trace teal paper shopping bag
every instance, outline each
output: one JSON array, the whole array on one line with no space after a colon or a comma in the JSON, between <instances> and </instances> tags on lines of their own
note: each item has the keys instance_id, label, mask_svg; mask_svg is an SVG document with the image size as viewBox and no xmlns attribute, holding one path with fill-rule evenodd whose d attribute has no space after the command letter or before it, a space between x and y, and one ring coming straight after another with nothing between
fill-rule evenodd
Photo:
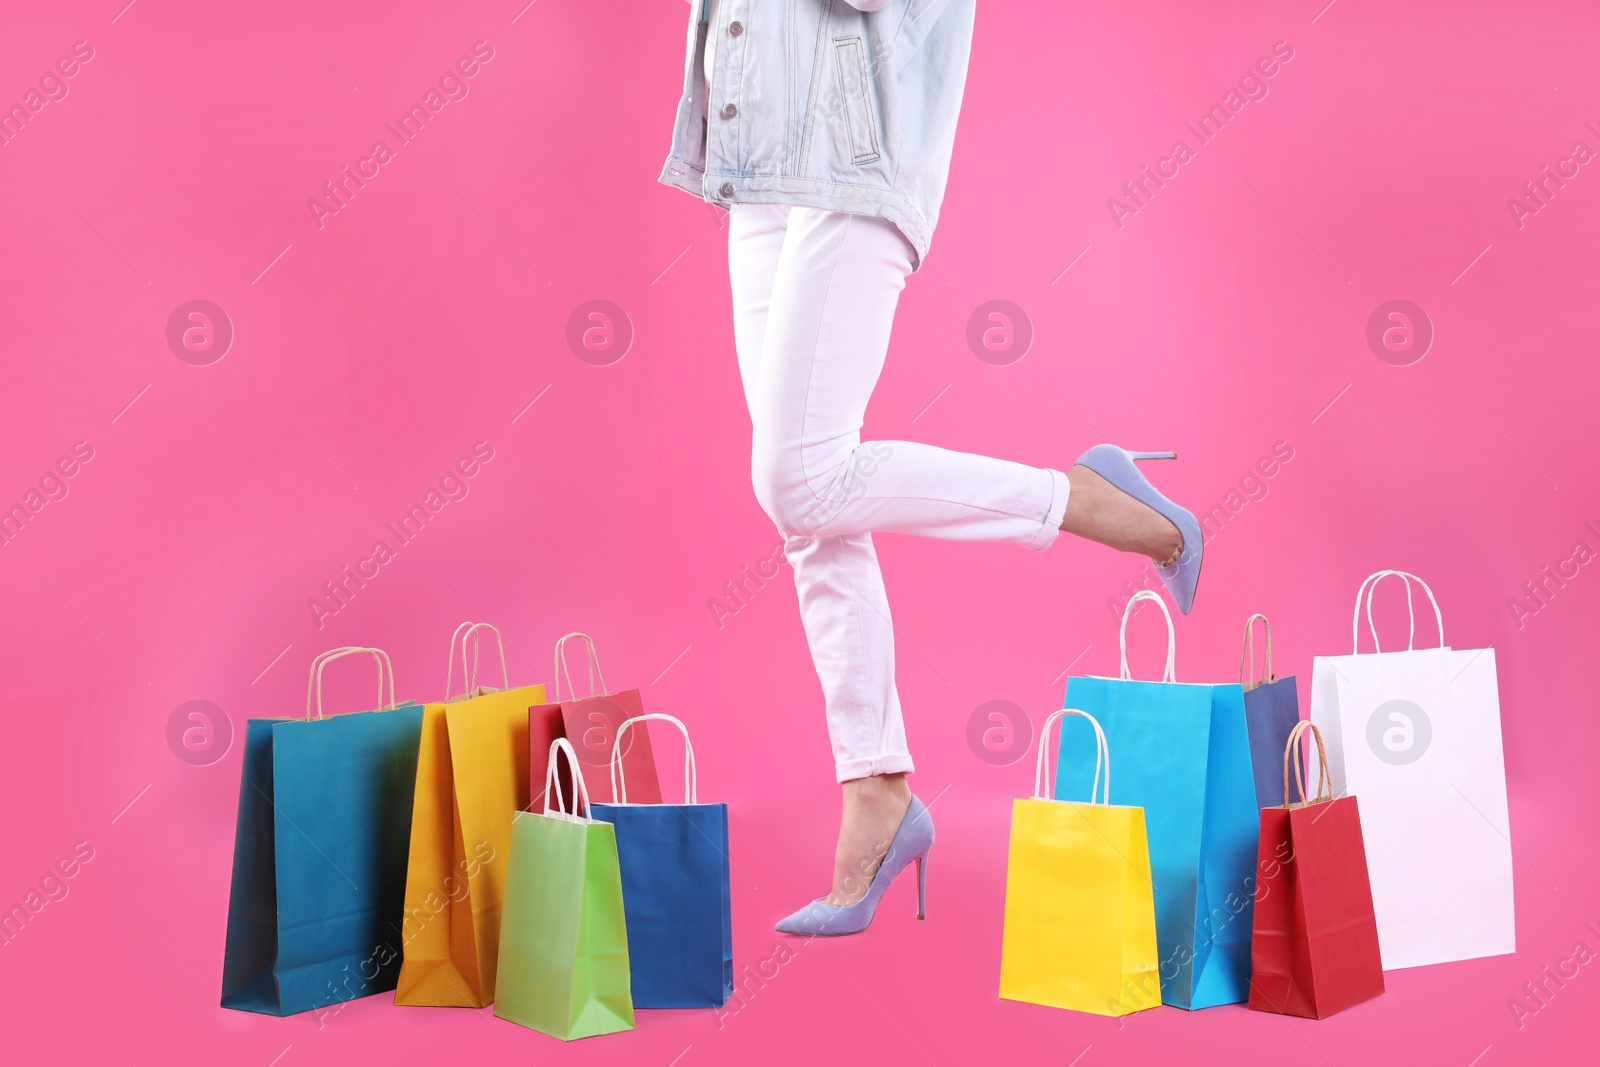
<instances>
[{"instance_id":1,"label":"teal paper shopping bag","mask_svg":"<svg viewBox=\"0 0 1600 1067\"><path fill-rule=\"evenodd\" d=\"M1102 725L1108 744L1124 757L1109 803L1144 808L1153 887L1162 1003L1192 1009L1247 1000L1259 818L1241 685L1180 684L1175 681L1175 634L1165 603L1153 592L1143 590L1130 600L1121 624L1121 678L1069 677L1064 705L1089 712ZM1131 681L1127 658L1127 623L1136 603L1155 602L1165 617L1169 640L1162 682ZM1055 798L1067 799L1094 775L1094 739L1085 719L1070 718L1062 723Z\"/></svg>"},{"instance_id":2,"label":"teal paper shopping bag","mask_svg":"<svg viewBox=\"0 0 1600 1067\"><path fill-rule=\"evenodd\" d=\"M401 961L401 929L412 804L422 713L420 704L394 705L392 668L387 673L389 705L385 706L383 688L388 657L375 649L344 648L321 654L313 664L314 703L309 696L306 719L248 721L225 948L221 1006L272 1015L290 1015L395 988ZM380 667L378 711L322 717L319 675L327 662L352 654L371 654Z\"/></svg>"}]
</instances>

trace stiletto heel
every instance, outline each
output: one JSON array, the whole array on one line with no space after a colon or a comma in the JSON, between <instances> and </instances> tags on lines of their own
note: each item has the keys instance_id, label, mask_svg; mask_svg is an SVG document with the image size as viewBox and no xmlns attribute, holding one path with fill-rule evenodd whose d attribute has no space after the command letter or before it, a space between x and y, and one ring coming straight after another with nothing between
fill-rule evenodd
<instances>
[{"instance_id":1,"label":"stiletto heel","mask_svg":"<svg viewBox=\"0 0 1600 1067\"><path fill-rule=\"evenodd\" d=\"M863 898L854 904L843 906L828 905L818 898L774 925L779 932L815 936L835 936L859 933L870 925L879 901L895 878L915 861L918 875L918 919L925 919L925 863L934 840L934 828L928 808L914 795L900 825Z\"/></svg>"},{"instance_id":2,"label":"stiletto heel","mask_svg":"<svg viewBox=\"0 0 1600 1067\"><path fill-rule=\"evenodd\" d=\"M918 920L925 920L925 893L926 887L925 868L927 853L918 856L916 860L918 880Z\"/></svg>"},{"instance_id":3,"label":"stiletto heel","mask_svg":"<svg viewBox=\"0 0 1600 1067\"><path fill-rule=\"evenodd\" d=\"M1132 452L1110 444L1100 444L1087 451L1075 462L1093 471L1118 489L1147 505L1174 524L1182 537L1182 548L1178 559L1170 565L1157 567L1157 571L1183 615L1191 611L1203 559L1203 537L1200 524L1192 513L1174 503L1158 492L1137 468L1135 461L1149 459L1176 459L1177 452Z\"/></svg>"}]
</instances>

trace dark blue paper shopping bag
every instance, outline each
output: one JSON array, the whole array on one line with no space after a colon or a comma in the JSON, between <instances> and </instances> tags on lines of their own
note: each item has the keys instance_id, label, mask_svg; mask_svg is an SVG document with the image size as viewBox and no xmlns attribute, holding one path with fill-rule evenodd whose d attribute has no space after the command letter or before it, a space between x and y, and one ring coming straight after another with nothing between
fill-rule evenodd
<instances>
[{"instance_id":1,"label":"dark blue paper shopping bag","mask_svg":"<svg viewBox=\"0 0 1600 1067\"><path fill-rule=\"evenodd\" d=\"M1144 590L1131 599L1122 621L1121 678L1069 677L1064 705L1089 712L1102 725L1108 744L1119 753L1118 772L1108 803L1144 807L1153 891L1162 1003L1189 1009L1246 1001L1248 993L1255 867L1259 818L1241 685L1178 684L1175 680L1174 624L1158 595ZM1132 681L1125 652L1128 617L1141 600L1155 603L1167 619L1168 651L1162 682ZM1081 795L1093 777L1094 740L1087 720L1069 716L1059 740L1056 800Z\"/></svg>"},{"instance_id":2,"label":"dark blue paper shopping bag","mask_svg":"<svg viewBox=\"0 0 1600 1067\"><path fill-rule=\"evenodd\" d=\"M733 979L727 805L698 803L694 755L684 723L670 715L655 713L631 717L619 727L613 747L612 794L618 802L593 805L593 818L613 823L621 871L633 1003L636 1008L720 1007L732 993ZM654 719L671 722L685 735L685 804L628 803L622 756L625 732L634 724Z\"/></svg>"},{"instance_id":3,"label":"dark blue paper shopping bag","mask_svg":"<svg viewBox=\"0 0 1600 1067\"><path fill-rule=\"evenodd\" d=\"M280 1017L394 989L401 962L404 893L422 709L419 704L394 705L392 668L387 674L389 703L382 697L387 656L375 649L344 648L321 654L313 664L316 718L309 698L306 719L248 721L230 894L221 1006ZM379 710L323 718L320 691L320 669L334 659L353 654L371 654L380 666Z\"/></svg>"},{"instance_id":4,"label":"dark blue paper shopping bag","mask_svg":"<svg viewBox=\"0 0 1600 1067\"><path fill-rule=\"evenodd\" d=\"M1283 778L1280 773L1282 757L1289 735L1299 721L1299 709L1295 677L1277 679L1272 669L1272 641L1270 623L1266 616L1260 613L1251 615L1246 623L1240 676L1249 738L1253 773L1259 808L1282 806L1286 801ZM1265 650L1260 676L1254 673L1253 622L1261 619L1265 633Z\"/></svg>"}]
</instances>

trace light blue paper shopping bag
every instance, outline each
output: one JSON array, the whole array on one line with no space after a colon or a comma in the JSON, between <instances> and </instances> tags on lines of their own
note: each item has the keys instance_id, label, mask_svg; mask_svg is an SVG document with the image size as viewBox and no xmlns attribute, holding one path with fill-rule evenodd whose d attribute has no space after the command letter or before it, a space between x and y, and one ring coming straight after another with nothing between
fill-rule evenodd
<instances>
[{"instance_id":1,"label":"light blue paper shopping bag","mask_svg":"<svg viewBox=\"0 0 1600 1067\"><path fill-rule=\"evenodd\" d=\"M1248 997L1253 896L1259 817L1241 685L1178 684L1174 677L1175 641L1172 619L1159 595L1144 590L1130 600L1121 624L1121 678L1069 677L1064 705L1088 711L1101 724L1109 745L1119 753L1119 773L1109 803L1144 807L1153 884L1162 1002L1190 1009L1243 1001ZM1169 648L1162 682L1131 681L1126 652L1127 623L1136 603L1155 602L1166 619ZM1071 718L1063 722L1055 797L1066 800L1093 778L1094 741L1087 720Z\"/></svg>"}]
</instances>

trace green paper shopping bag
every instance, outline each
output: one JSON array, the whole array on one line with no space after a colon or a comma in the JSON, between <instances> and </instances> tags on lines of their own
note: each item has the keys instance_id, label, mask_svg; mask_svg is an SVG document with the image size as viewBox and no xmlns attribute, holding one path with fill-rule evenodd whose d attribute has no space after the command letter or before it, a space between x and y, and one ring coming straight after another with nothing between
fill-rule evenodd
<instances>
[{"instance_id":1,"label":"green paper shopping bag","mask_svg":"<svg viewBox=\"0 0 1600 1067\"><path fill-rule=\"evenodd\" d=\"M501 930L495 1016L565 1041L635 1028L619 862L613 825L589 818L589 799L575 750L565 737L550 743L542 812L517 812L513 825ZM576 786L572 812L568 812L556 771L558 752L566 752ZM552 785L555 789L555 806L550 805Z\"/></svg>"}]
</instances>

